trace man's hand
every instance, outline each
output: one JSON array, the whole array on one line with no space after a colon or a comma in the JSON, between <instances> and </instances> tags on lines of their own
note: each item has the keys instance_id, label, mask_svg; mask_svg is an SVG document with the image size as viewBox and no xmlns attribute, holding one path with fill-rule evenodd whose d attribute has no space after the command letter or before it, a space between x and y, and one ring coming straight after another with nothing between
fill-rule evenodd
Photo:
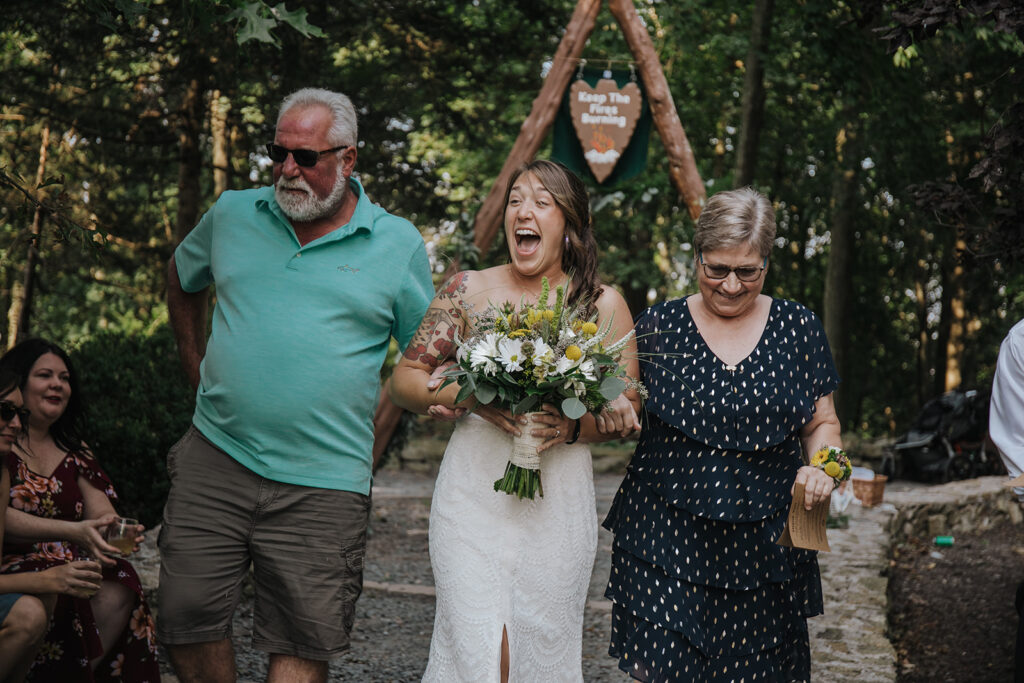
<instances>
[{"instance_id":1,"label":"man's hand","mask_svg":"<svg viewBox=\"0 0 1024 683\"><path fill-rule=\"evenodd\" d=\"M441 404L435 404L428 407L427 414L433 418L440 421L453 421L462 417L466 413L466 408L457 408L453 409ZM445 379L442 374L455 363L451 361L446 361L435 368L428 379L427 388L432 391L437 391L441 386Z\"/></svg>"}]
</instances>

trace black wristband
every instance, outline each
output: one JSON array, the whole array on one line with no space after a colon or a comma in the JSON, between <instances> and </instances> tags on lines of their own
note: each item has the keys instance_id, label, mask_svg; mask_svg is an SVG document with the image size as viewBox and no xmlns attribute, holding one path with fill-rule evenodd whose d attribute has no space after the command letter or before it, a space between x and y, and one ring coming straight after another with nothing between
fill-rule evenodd
<instances>
[{"instance_id":1,"label":"black wristband","mask_svg":"<svg viewBox=\"0 0 1024 683\"><path fill-rule=\"evenodd\" d=\"M575 425L571 439L568 440L564 443L567 445L575 443L578 439L580 435L581 427L581 420L577 419L575 422Z\"/></svg>"}]
</instances>

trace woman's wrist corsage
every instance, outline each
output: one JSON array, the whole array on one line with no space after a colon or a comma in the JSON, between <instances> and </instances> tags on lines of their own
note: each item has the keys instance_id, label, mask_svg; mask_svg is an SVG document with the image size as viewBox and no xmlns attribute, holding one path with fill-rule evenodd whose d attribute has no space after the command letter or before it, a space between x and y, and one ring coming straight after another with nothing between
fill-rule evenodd
<instances>
[{"instance_id":1,"label":"woman's wrist corsage","mask_svg":"<svg viewBox=\"0 0 1024 683\"><path fill-rule=\"evenodd\" d=\"M823 445L815 453L810 462L811 466L821 469L834 480L834 488L839 486L844 481L850 478L852 471L852 466L849 458L841 448Z\"/></svg>"}]
</instances>

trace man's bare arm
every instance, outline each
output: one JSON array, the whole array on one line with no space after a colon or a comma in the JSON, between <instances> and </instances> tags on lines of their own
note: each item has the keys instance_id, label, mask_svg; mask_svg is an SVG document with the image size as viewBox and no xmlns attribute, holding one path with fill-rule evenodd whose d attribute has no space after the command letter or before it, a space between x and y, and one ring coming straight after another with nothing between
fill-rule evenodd
<instances>
[{"instance_id":1,"label":"man's bare arm","mask_svg":"<svg viewBox=\"0 0 1024 683\"><path fill-rule=\"evenodd\" d=\"M171 325L176 339L182 366L193 389L198 390L200 378L200 363L205 355L207 335L206 324L207 318L208 292L207 288L192 294L182 289L173 255L169 262L167 274L167 302Z\"/></svg>"}]
</instances>

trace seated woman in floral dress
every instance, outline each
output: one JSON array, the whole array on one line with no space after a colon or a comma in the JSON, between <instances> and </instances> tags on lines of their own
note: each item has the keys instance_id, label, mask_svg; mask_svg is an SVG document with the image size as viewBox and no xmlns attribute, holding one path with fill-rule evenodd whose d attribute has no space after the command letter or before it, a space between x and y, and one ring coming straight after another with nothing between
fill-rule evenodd
<instances>
[{"instance_id":1,"label":"seated woman in floral dress","mask_svg":"<svg viewBox=\"0 0 1024 683\"><path fill-rule=\"evenodd\" d=\"M112 483L80 436L81 400L76 377L65 352L45 340L33 339L20 343L0 358L0 368L16 372L21 378L23 399L30 412L28 428L7 456L6 466L10 479L10 499L6 514L7 537L4 544L0 573L42 571L86 557L97 560L103 567L103 579L99 591L90 598L59 594L50 629L26 680L35 681L131 681L140 683L160 680L152 618L138 576L129 562L116 556L116 549L102 539L102 530L117 516L112 503L116 498Z\"/></svg>"},{"instance_id":2,"label":"seated woman in floral dress","mask_svg":"<svg viewBox=\"0 0 1024 683\"><path fill-rule=\"evenodd\" d=\"M99 565L94 562L74 562L39 572L34 571L0 575L0 681L19 683L24 680L47 631L57 594L63 593L88 598L98 590L102 579ZM27 413L20 390L20 378L15 374L0 370L0 459L5 458L27 424ZM10 487L9 477L5 467L0 467L0 501L5 502L0 508L0 548L4 537L5 509Z\"/></svg>"}]
</instances>

